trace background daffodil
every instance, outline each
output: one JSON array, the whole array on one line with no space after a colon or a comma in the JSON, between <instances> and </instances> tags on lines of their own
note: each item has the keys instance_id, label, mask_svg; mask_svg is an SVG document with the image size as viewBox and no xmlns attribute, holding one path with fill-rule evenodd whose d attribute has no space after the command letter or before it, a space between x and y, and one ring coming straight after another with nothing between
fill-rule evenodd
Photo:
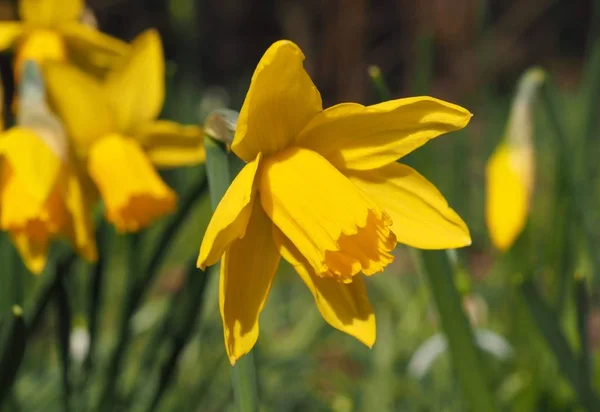
<instances>
[{"instance_id":1,"label":"background daffodil","mask_svg":"<svg viewBox=\"0 0 600 412\"><path fill-rule=\"evenodd\" d=\"M198 163L204 160L201 128L194 126L184 127L171 121L156 120L164 102L164 64L161 41L157 31L150 30L140 35L133 43L131 52L117 63L102 82L67 64L48 64L46 73L50 98L72 137L75 153L85 163L87 171L97 187L105 203L107 219L122 231L136 231L175 209L176 194L162 181L155 168Z\"/></svg>"},{"instance_id":2,"label":"background daffodil","mask_svg":"<svg viewBox=\"0 0 600 412\"><path fill-rule=\"evenodd\" d=\"M411 168L394 162L438 135L465 127L472 115L461 107L430 97L405 98L366 107L355 103L344 103L323 110L320 94L303 67L304 54L293 42L279 41L268 49L256 68L240 114L232 149L247 164L231 184L212 217L200 249L198 264L201 269L222 259L220 285L220 304L227 353L232 364L252 348L258 338L258 317L268 294L281 256L291 263L314 296L321 314L332 326L353 336L370 347L375 342L375 320L361 276L381 272L393 259L391 252L398 242L425 249L454 248L469 245L471 241L466 225L432 184Z\"/></svg>"},{"instance_id":3,"label":"background daffodil","mask_svg":"<svg viewBox=\"0 0 600 412\"><path fill-rule=\"evenodd\" d=\"M128 49L127 44L117 39L102 33L80 22L84 9L84 0L19 0L19 6L20 22L0 22L0 50L5 50L16 45L16 53L15 72L19 77L23 64L27 60L33 60L39 63L46 61L69 61L77 63L87 70L96 71L106 69L116 57L124 55Z\"/></svg>"},{"instance_id":4,"label":"background daffodil","mask_svg":"<svg viewBox=\"0 0 600 412\"><path fill-rule=\"evenodd\" d=\"M59 237L68 238L81 256L88 260L96 260L97 256L94 232L89 212L94 197L76 164L70 162L70 156L66 134L58 119L51 113L46 105L42 81L34 63L27 62L19 93L22 102L17 119L17 125L0 135L0 229L8 231L25 264L32 273L40 274L46 264L49 245L52 239Z\"/></svg>"},{"instance_id":5,"label":"background daffodil","mask_svg":"<svg viewBox=\"0 0 600 412\"><path fill-rule=\"evenodd\" d=\"M532 104L543 81L545 76L544 72L538 68L534 68L527 71L521 78L511 111L504 137L488 161L486 168L486 220L490 237L494 246L501 251L508 250L525 227L529 213L535 180L535 150L533 142L533 125Z\"/></svg>"}]
</instances>

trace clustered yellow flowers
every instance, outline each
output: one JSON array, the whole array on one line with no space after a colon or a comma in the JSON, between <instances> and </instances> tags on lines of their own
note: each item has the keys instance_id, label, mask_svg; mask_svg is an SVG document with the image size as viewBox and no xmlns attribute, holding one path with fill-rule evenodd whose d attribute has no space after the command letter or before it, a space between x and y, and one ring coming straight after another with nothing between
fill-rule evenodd
<instances>
[{"instance_id":1,"label":"clustered yellow flowers","mask_svg":"<svg viewBox=\"0 0 600 412\"><path fill-rule=\"evenodd\" d=\"M232 183L212 217L199 252L198 265L203 268L222 259L220 281L220 307L224 329L225 345L231 364L252 349L258 337L258 319L267 297L281 256L291 264L312 293L323 318L334 327L355 337L370 347L375 342L375 318L366 293L362 278L382 271L393 259L392 251L398 242L424 249L457 248L471 244L468 228L433 185L413 169L395 161L441 134L463 128L472 116L462 107L429 97L404 98L366 107L355 103L343 103L323 110L321 96L303 66L304 54L293 42L278 41L268 49L256 68L240 114L232 147L233 152L247 163Z\"/></svg>"},{"instance_id":2,"label":"clustered yellow flowers","mask_svg":"<svg viewBox=\"0 0 600 412\"><path fill-rule=\"evenodd\" d=\"M0 48L16 47L15 69L20 82L26 83L27 69L41 67L47 92L41 87L41 95L34 97L19 95L16 126L0 134L0 229L8 231L28 268L34 273L40 273L45 266L50 242L57 237L67 238L83 258L92 261L97 258L92 211L100 197L104 201L107 219L123 232L137 231L175 209L177 196L161 179L155 168L199 163L204 160L201 129L196 126L184 126L165 120L156 120L164 103L164 61L159 34L153 30L142 33L130 46L79 22L84 4L81 0L20 0L19 7L22 22L0 22Z\"/></svg>"}]
</instances>

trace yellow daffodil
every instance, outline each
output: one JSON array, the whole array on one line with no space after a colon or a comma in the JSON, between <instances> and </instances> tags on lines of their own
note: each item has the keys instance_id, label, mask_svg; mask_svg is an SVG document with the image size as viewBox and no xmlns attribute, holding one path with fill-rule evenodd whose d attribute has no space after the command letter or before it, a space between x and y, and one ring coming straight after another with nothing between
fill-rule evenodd
<instances>
[{"instance_id":1,"label":"yellow daffodil","mask_svg":"<svg viewBox=\"0 0 600 412\"><path fill-rule=\"evenodd\" d=\"M366 293L361 274L370 275L381 271L393 260L392 251L398 242L424 249L454 248L469 245L471 241L468 228L433 185L413 169L395 161L441 134L462 128L470 121L471 113L461 107L430 97L405 98L366 107L355 103L343 103L323 110L320 94L303 67L304 54L293 42L279 41L270 47L258 64L240 114L232 147L233 152L247 163L232 183L214 213L201 246L198 261L200 268L215 264L222 258L220 281L220 308L224 327L225 345L231 364L251 350L258 337L258 318L266 299L281 256L292 264L313 295L317 306L326 321L334 327L355 337L370 347L375 342L375 318Z\"/></svg>"},{"instance_id":2,"label":"yellow daffodil","mask_svg":"<svg viewBox=\"0 0 600 412\"><path fill-rule=\"evenodd\" d=\"M173 210L176 203L176 195L163 181L154 167L170 167L201 162L204 158L201 128L194 126L185 127L170 121L156 120L164 102L164 63L160 38L156 31L150 30L141 35L133 42L131 53L116 63L114 69L108 73L103 83L71 66L63 64L47 64L46 76L50 98L57 112L63 120L73 141L75 154L86 164L87 171L97 187L105 203L107 219L122 231L136 231Z\"/></svg>"},{"instance_id":3,"label":"yellow daffodil","mask_svg":"<svg viewBox=\"0 0 600 412\"><path fill-rule=\"evenodd\" d=\"M97 258L94 232L91 220L90 209L94 201L93 193L89 189L89 183L76 165L70 161L68 144L63 127L47 107L43 93L43 84L34 65L25 67L25 84L19 88L23 104L17 118L17 125L0 135L0 229L9 232L17 249L31 273L40 274L46 263L50 240L59 237L68 238L81 256L92 261Z\"/></svg>"},{"instance_id":4,"label":"yellow daffodil","mask_svg":"<svg viewBox=\"0 0 600 412\"><path fill-rule=\"evenodd\" d=\"M502 251L508 250L512 245L525 226L529 212L534 183L535 167L535 155L532 135L533 135L532 103L539 87L543 83L544 75L542 70L535 68L526 72L521 79L511 112L504 138L495 150L487 163L486 172L486 219L489 232L493 245L498 249Z\"/></svg>"},{"instance_id":5,"label":"yellow daffodil","mask_svg":"<svg viewBox=\"0 0 600 412\"><path fill-rule=\"evenodd\" d=\"M107 68L116 56L122 56L127 52L128 46L124 42L100 32L79 21L84 11L84 0L19 0L19 12L22 22L0 22L0 50L5 50L16 45L16 52L15 72L19 78L24 61L33 60L39 63L47 61L73 61L90 70L102 70Z\"/></svg>"}]
</instances>

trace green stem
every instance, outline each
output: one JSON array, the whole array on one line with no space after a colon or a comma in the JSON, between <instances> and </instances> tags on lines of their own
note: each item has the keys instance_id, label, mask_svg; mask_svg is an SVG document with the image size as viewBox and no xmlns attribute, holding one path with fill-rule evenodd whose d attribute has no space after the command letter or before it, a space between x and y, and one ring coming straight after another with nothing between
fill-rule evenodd
<instances>
[{"instance_id":1,"label":"green stem","mask_svg":"<svg viewBox=\"0 0 600 412\"><path fill-rule=\"evenodd\" d=\"M470 405L472 411L496 411L496 406L488 382L479 353L475 344L473 332L467 318L463 312L461 298L454 284L452 267L447 254L443 251L415 251L419 268L428 279L432 294L436 304L442 327L446 336L455 372L462 389L463 395Z\"/></svg>"},{"instance_id":2,"label":"green stem","mask_svg":"<svg viewBox=\"0 0 600 412\"><path fill-rule=\"evenodd\" d=\"M56 283L55 291L56 319L57 346L60 357L62 377L64 410L69 412L70 408L70 402L71 388L69 376L70 366L70 346L71 310L64 277Z\"/></svg>"},{"instance_id":3,"label":"green stem","mask_svg":"<svg viewBox=\"0 0 600 412\"><path fill-rule=\"evenodd\" d=\"M575 284L575 299L577 318L577 329L580 343L579 366L579 370L580 380L591 386L592 378L592 363L590 353L588 327L589 302L588 298L588 294L586 289L585 278L576 275Z\"/></svg>"},{"instance_id":4,"label":"green stem","mask_svg":"<svg viewBox=\"0 0 600 412\"><path fill-rule=\"evenodd\" d=\"M241 167L240 161L231 154L228 154L224 145L219 143L207 136L205 139L205 144L207 159L207 175L209 182L213 211L217 206L235 176ZM237 408L239 412L257 412L259 408L258 392L256 381L256 370L252 351L237 361L236 365L232 369L232 380L235 400Z\"/></svg>"}]
</instances>

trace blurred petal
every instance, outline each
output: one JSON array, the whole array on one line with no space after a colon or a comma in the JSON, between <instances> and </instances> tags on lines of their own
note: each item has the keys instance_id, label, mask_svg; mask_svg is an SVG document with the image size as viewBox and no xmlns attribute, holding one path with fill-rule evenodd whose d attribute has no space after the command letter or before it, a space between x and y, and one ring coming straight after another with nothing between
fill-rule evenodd
<instances>
[{"instance_id":1,"label":"blurred petal","mask_svg":"<svg viewBox=\"0 0 600 412\"><path fill-rule=\"evenodd\" d=\"M24 233L16 233L11 235L12 240L27 269L32 273L36 275L40 275L45 267L47 262L49 245L49 238L41 239L33 239L29 237Z\"/></svg>"},{"instance_id":2,"label":"blurred petal","mask_svg":"<svg viewBox=\"0 0 600 412\"><path fill-rule=\"evenodd\" d=\"M66 187L65 200L65 204L70 216L70 224L71 228L68 234L78 254L88 261L95 261L98 259L97 252L95 228L92 220L92 209L97 197L91 183L82 171L78 170L76 165L70 165L68 169Z\"/></svg>"},{"instance_id":3,"label":"blurred petal","mask_svg":"<svg viewBox=\"0 0 600 412\"><path fill-rule=\"evenodd\" d=\"M0 51L4 51L14 45L16 41L20 38L24 31L22 24L17 22L10 22L2 21L0 24Z\"/></svg>"},{"instance_id":4,"label":"blurred petal","mask_svg":"<svg viewBox=\"0 0 600 412\"><path fill-rule=\"evenodd\" d=\"M355 276L350 283L342 283L330 278L323 278L315 274L311 266L295 247L280 231L276 230L276 241L280 246L280 251L283 257L294 267L313 295L317 306L324 319L333 327L354 337L367 346L372 347L376 338L376 330L375 317L367 295L363 281L361 276Z\"/></svg>"},{"instance_id":5,"label":"blurred petal","mask_svg":"<svg viewBox=\"0 0 600 412\"><path fill-rule=\"evenodd\" d=\"M321 96L303 66L304 55L297 45L289 41L278 41L267 50L256 68L238 120L232 149L239 157L248 162L255 158L259 151L268 156L292 144L297 135L322 108Z\"/></svg>"},{"instance_id":6,"label":"blurred petal","mask_svg":"<svg viewBox=\"0 0 600 412\"><path fill-rule=\"evenodd\" d=\"M215 264L222 256L225 251L233 241L244 237L251 214L256 193L255 178L261 158L260 153L256 159L245 166L234 179L219 203L210 221L201 245L197 265L201 268Z\"/></svg>"},{"instance_id":7,"label":"blurred petal","mask_svg":"<svg viewBox=\"0 0 600 412\"><path fill-rule=\"evenodd\" d=\"M76 146L77 153L86 152L96 139L115 130L115 125L112 111L105 99L101 86L94 78L67 64L49 64L44 66L44 72L50 100L55 112L60 116Z\"/></svg>"},{"instance_id":8,"label":"blurred petal","mask_svg":"<svg viewBox=\"0 0 600 412\"><path fill-rule=\"evenodd\" d=\"M317 153L304 149L289 149L279 154L265 159L261 170L259 191L262 206L272 221L294 245L307 260L318 275L324 277L333 277L341 281L350 282L353 276L362 271L373 273L380 271L394 259L389 252L396 246L395 238L389 229L387 219L376 206L369 202L349 180Z\"/></svg>"},{"instance_id":9,"label":"blurred petal","mask_svg":"<svg viewBox=\"0 0 600 412\"><path fill-rule=\"evenodd\" d=\"M61 160L37 133L29 129L20 127L14 127L0 135L0 143L5 160L9 163L15 178L24 185L23 190L28 192L29 196L37 202L44 202L49 196L55 185L63 164Z\"/></svg>"},{"instance_id":10,"label":"blurred petal","mask_svg":"<svg viewBox=\"0 0 600 412\"><path fill-rule=\"evenodd\" d=\"M108 69L130 51L130 46L126 43L118 39L79 22L71 22L60 27L60 32L65 39L69 55L69 59L87 71L95 73L102 74L104 70Z\"/></svg>"},{"instance_id":11,"label":"blurred petal","mask_svg":"<svg viewBox=\"0 0 600 412\"><path fill-rule=\"evenodd\" d=\"M297 144L318 152L338 168L365 170L376 168L393 162L411 152L437 136L465 127L472 115L462 107L430 97L412 97L390 101L367 107L354 103L343 103L327 109L314 118L297 138Z\"/></svg>"},{"instance_id":12,"label":"blurred petal","mask_svg":"<svg viewBox=\"0 0 600 412\"><path fill-rule=\"evenodd\" d=\"M203 142L203 133L201 128L197 126L183 126L177 123L163 120L159 120L145 125L135 131L135 135L153 164L162 168L166 168L203 163L206 157Z\"/></svg>"},{"instance_id":13,"label":"blurred petal","mask_svg":"<svg viewBox=\"0 0 600 412\"><path fill-rule=\"evenodd\" d=\"M117 64L108 75L105 85L105 94L114 109L118 126L121 131L129 131L133 128L156 118L162 108L164 100L164 60L161 41L158 32L152 29L141 34L133 42L131 52Z\"/></svg>"},{"instance_id":14,"label":"blurred petal","mask_svg":"<svg viewBox=\"0 0 600 412\"><path fill-rule=\"evenodd\" d=\"M46 25L56 25L65 22L79 19L84 9L84 0L19 0L19 13L22 20L31 23L36 23Z\"/></svg>"},{"instance_id":15,"label":"blurred petal","mask_svg":"<svg viewBox=\"0 0 600 412\"><path fill-rule=\"evenodd\" d=\"M263 308L270 290L272 282L280 260L280 255L273 239L273 226L260 206L253 208L244 238L234 240L223 256L221 268L220 291L220 305L223 322L225 343L228 356L232 365L242 356L250 351L257 341L259 330L258 317Z\"/></svg>"},{"instance_id":16,"label":"blurred petal","mask_svg":"<svg viewBox=\"0 0 600 412\"><path fill-rule=\"evenodd\" d=\"M102 138L90 148L88 163L88 172L98 189L105 203L107 219L116 226L119 231L137 231L147 226L157 219L174 211L176 204L176 195L162 180L136 140L115 134L111 134Z\"/></svg>"},{"instance_id":17,"label":"blurred petal","mask_svg":"<svg viewBox=\"0 0 600 412\"><path fill-rule=\"evenodd\" d=\"M30 192L25 184L14 174L10 163L5 162L0 165L0 229L10 232L14 242L29 270L36 274L40 274L46 263L48 245L51 239L59 235L65 224L67 216L60 196L61 192L56 188L47 199L42 201L31 196Z\"/></svg>"},{"instance_id":18,"label":"blurred petal","mask_svg":"<svg viewBox=\"0 0 600 412\"><path fill-rule=\"evenodd\" d=\"M17 50L14 68L17 80L17 82L20 78L24 63L29 60L32 60L40 65L46 62L67 62L67 52L64 40L58 32L46 29L36 29L23 36L22 41Z\"/></svg>"},{"instance_id":19,"label":"blurred petal","mask_svg":"<svg viewBox=\"0 0 600 412\"><path fill-rule=\"evenodd\" d=\"M472 244L468 228L461 218L449 207L446 200L433 184L413 169L403 164L393 163L371 171L353 171L349 173L349 178L364 194L375 202L388 213L393 222L391 229L396 235L398 242L414 247L424 249L442 249L463 247Z\"/></svg>"},{"instance_id":20,"label":"blurred petal","mask_svg":"<svg viewBox=\"0 0 600 412\"><path fill-rule=\"evenodd\" d=\"M529 209L529 200L531 192L530 177L527 172L527 168L523 169L519 166L527 163L531 166L526 152L520 154L518 149L515 151L505 144L501 144L494 152L488 162L486 169L486 221L491 239L495 247L503 251L509 249L524 228L526 223Z\"/></svg>"}]
</instances>

